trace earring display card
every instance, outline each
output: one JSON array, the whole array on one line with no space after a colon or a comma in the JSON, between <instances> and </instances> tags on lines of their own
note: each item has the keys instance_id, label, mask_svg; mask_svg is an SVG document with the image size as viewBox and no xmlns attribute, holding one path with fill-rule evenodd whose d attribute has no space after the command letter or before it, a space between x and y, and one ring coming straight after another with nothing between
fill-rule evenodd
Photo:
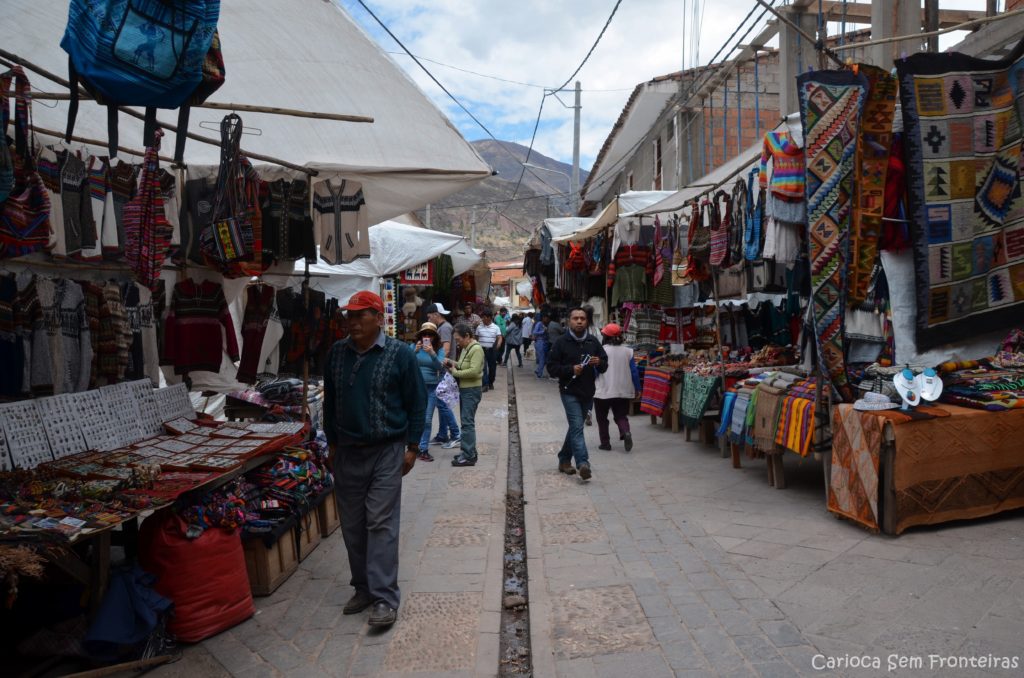
<instances>
[{"instance_id":1,"label":"earring display card","mask_svg":"<svg viewBox=\"0 0 1024 678\"><path fill-rule=\"evenodd\" d=\"M13 469L13 465L5 433L2 426L0 426L0 471L9 471Z\"/></svg>"},{"instance_id":2,"label":"earring display card","mask_svg":"<svg viewBox=\"0 0 1024 678\"><path fill-rule=\"evenodd\" d=\"M155 447L175 453L184 453L189 451L195 446L193 444L174 439L159 442L155 444Z\"/></svg>"},{"instance_id":3,"label":"earring display card","mask_svg":"<svg viewBox=\"0 0 1024 678\"><path fill-rule=\"evenodd\" d=\"M189 433L177 436L176 440L180 442L188 443L192 445L200 445L204 444L210 440L208 436Z\"/></svg>"},{"instance_id":4,"label":"earring display card","mask_svg":"<svg viewBox=\"0 0 1024 678\"><path fill-rule=\"evenodd\" d=\"M159 435L164 433L163 424L151 381L146 378L128 383L127 386L138 404L140 416L139 421L140 430L144 437Z\"/></svg>"},{"instance_id":5,"label":"earring display card","mask_svg":"<svg viewBox=\"0 0 1024 678\"><path fill-rule=\"evenodd\" d=\"M304 425L300 422L279 422L277 423L251 423L246 426L246 430L253 434L262 437L291 436L299 433L302 429Z\"/></svg>"},{"instance_id":6,"label":"earring display card","mask_svg":"<svg viewBox=\"0 0 1024 678\"><path fill-rule=\"evenodd\" d=\"M47 437L33 400L0 405L0 423L3 427L12 467L22 469L31 469L41 463L54 460Z\"/></svg>"},{"instance_id":7,"label":"earring display card","mask_svg":"<svg viewBox=\"0 0 1024 678\"><path fill-rule=\"evenodd\" d=\"M77 409L70 393L55 396L37 399L33 401L48 439L53 457L57 459L84 451L88 448L78 418Z\"/></svg>"},{"instance_id":8,"label":"earring display card","mask_svg":"<svg viewBox=\"0 0 1024 678\"><path fill-rule=\"evenodd\" d=\"M169 432L177 435L181 434L190 433L204 428L183 417L167 421L164 424L164 428Z\"/></svg>"},{"instance_id":9,"label":"earring display card","mask_svg":"<svg viewBox=\"0 0 1024 678\"><path fill-rule=\"evenodd\" d=\"M247 436L247 431L243 429L239 429L223 427L218 428L213 430L212 434L214 437L229 438L241 438Z\"/></svg>"},{"instance_id":10,"label":"earring display card","mask_svg":"<svg viewBox=\"0 0 1024 678\"><path fill-rule=\"evenodd\" d=\"M117 413L109 410L106 401L98 390L91 390L70 395L76 415L77 420L84 436L87 449L103 451L113 450L121 446L118 433Z\"/></svg>"},{"instance_id":11,"label":"earring display card","mask_svg":"<svg viewBox=\"0 0 1024 678\"><path fill-rule=\"evenodd\" d=\"M131 445L147 437L141 433L139 424L140 414L138 405L126 383L102 387L98 389L107 406L108 410L117 414L115 426L117 431L119 446L126 446Z\"/></svg>"},{"instance_id":12,"label":"earring display card","mask_svg":"<svg viewBox=\"0 0 1024 678\"><path fill-rule=\"evenodd\" d=\"M190 398L187 386L183 383L154 390L154 394L161 421L165 422L180 418L189 418L195 416L195 411Z\"/></svg>"}]
</instances>

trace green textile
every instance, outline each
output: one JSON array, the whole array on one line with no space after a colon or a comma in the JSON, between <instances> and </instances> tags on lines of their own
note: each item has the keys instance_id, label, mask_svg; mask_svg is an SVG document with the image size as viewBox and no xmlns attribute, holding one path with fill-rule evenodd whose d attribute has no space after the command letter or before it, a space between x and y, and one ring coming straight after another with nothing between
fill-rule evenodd
<instances>
[{"instance_id":1,"label":"green textile","mask_svg":"<svg viewBox=\"0 0 1024 678\"><path fill-rule=\"evenodd\" d=\"M702 418L712 397L717 391L721 382L720 377L714 377L702 376L690 373L685 373L680 406L680 412L683 425L689 428L696 427Z\"/></svg>"},{"instance_id":2,"label":"green textile","mask_svg":"<svg viewBox=\"0 0 1024 678\"><path fill-rule=\"evenodd\" d=\"M646 303L650 295L650 288L645 267L640 265L627 265L617 269L612 292L612 305L616 306L626 302Z\"/></svg>"}]
</instances>

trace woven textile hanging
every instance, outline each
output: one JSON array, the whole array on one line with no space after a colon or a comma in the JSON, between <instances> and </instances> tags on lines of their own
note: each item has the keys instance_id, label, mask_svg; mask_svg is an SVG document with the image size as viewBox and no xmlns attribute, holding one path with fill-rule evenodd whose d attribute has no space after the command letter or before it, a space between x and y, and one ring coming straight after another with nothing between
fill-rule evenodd
<instances>
[{"instance_id":1,"label":"woven textile hanging","mask_svg":"<svg viewBox=\"0 0 1024 678\"><path fill-rule=\"evenodd\" d=\"M125 256L139 283L152 289L158 278L169 249L173 230L165 216L160 186L158 153L163 132L158 128L154 134L153 145L146 149L137 195L126 204L123 211L125 234Z\"/></svg>"},{"instance_id":2,"label":"woven textile hanging","mask_svg":"<svg viewBox=\"0 0 1024 678\"><path fill-rule=\"evenodd\" d=\"M868 83L863 76L849 71L819 71L798 76L798 85L806 155L806 187L812 296L812 312L820 369L831 381L839 398L851 402L854 394L847 377L844 352L843 322L847 291L846 275L849 252L850 217L853 193L853 172L857 133Z\"/></svg>"},{"instance_id":3,"label":"woven textile hanging","mask_svg":"<svg viewBox=\"0 0 1024 678\"><path fill-rule=\"evenodd\" d=\"M1024 111L1024 39L1010 57L1002 61L980 60L960 53L919 54L897 62L905 134L910 232L916 269L917 299L917 347L921 350L984 332L1017 325L1024 314L1024 203L1020 189Z\"/></svg>"}]
</instances>

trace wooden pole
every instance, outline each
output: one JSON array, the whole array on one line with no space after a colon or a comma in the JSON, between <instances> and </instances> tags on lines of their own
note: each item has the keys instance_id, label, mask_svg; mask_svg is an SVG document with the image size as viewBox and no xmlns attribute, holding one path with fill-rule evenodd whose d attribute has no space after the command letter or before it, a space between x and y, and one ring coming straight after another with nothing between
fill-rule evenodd
<instances>
[{"instance_id":1,"label":"wooden pole","mask_svg":"<svg viewBox=\"0 0 1024 678\"><path fill-rule=\"evenodd\" d=\"M75 142L107 148L107 142L90 138L74 135L70 139ZM30 129L46 136L52 136L58 139L64 139L66 135L62 132L52 130L34 125L30 125ZM118 145L118 150L122 152L140 157L144 157L146 152ZM159 159L169 163L173 163L173 159L160 155Z\"/></svg>"},{"instance_id":2,"label":"wooden pole","mask_svg":"<svg viewBox=\"0 0 1024 678\"><path fill-rule=\"evenodd\" d=\"M198 108L239 112L251 112L294 117L358 123L374 123L374 118L365 116L309 111L259 105L235 103L205 102L201 104L193 104L191 108ZM55 100L59 101L70 100L70 93L31 92L31 98L37 100ZM95 100L91 94L80 93L79 98L83 100Z\"/></svg>"},{"instance_id":3,"label":"wooden pole","mask_svg":"<svg viewBox=\"0 0 1024 678\"><path fill-rule=\"evenodd\" d=\"M303 374L302 403L304 418L310 418L310 412L308 403L309 383L309 353L307 344L303 351ZM308 320L309 314L310 296L309 283L310 277L308 260L304 260L304 275L302 284L305 310Z\"/></svg>"},{"instance_id":4,"label":"wooden pole","mask_svg":"<svg viewBox=\"0 0 1024 678\"><path fill-rule=\"evenodd\" d=\"M68 88L71 86L69 81L10 52L0 49L0 56L5 60L0 62L9 66L13 63L18 64L56 83ZM317 171L266 155L249 152L244 152L248 158L260 160L298 171L311 176L319 175ZM186 136L191 139L220 148L221 144L219 140L186 131ZM118 106L118 110L138 119L145 121L145 116L131 108ZM177 126L157 120L157 125L164 129L177 133ZM80 95L88 95L84 88L80 88Z\"/></svg>"}]
</instances>

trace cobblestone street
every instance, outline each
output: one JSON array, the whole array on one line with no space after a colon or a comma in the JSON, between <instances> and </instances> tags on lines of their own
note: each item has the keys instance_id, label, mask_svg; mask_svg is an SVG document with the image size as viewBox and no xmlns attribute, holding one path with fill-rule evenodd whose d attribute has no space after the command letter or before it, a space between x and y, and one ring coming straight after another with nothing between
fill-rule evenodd
<instances>
[{"instance_id":1,"label":"cobblestone street","mask_svg":"<svg viewBox=\"0 0 1024 678\"><path fill-rule=\"evenodd\" d=\"M597 426L586 429L594 476L589 483L556 472L556 454L566 426L553 381L535 379L530 362L515 371L524 473L533 663L536 676L696 676L891 675L900 676L1021 675L1017 671L929 670L929 655L1020 655L1024 626L1024 533L1020 511L981 521L910 530L898 539L872 534L828 514L824 506L820 463L786 455L787 490L769 488L764 461L743 459L743 468L735 471L716 449L652 424L646 415L631 418L636 446L628 455L616 440L612 452L597 450ZM184 660L153 673L160 676L362 676L371 675L492 676L498 670L507 451L506 375L502 369L496 391L485 395L478 414L480 462L475 468L452 469L449 452L432 447L436 463L418 463L404 484L400 577L403 597L398 623L387 633L369 633L365 615L343 616L340 608L351 593L340 531L326 539L275 594L257 600L258 615L234 629L186 650ZM882 669L816 671L812 657L878 656ZM887 671L889 657L922 657L924 668Z\"/></svg>"}]
</instances>

